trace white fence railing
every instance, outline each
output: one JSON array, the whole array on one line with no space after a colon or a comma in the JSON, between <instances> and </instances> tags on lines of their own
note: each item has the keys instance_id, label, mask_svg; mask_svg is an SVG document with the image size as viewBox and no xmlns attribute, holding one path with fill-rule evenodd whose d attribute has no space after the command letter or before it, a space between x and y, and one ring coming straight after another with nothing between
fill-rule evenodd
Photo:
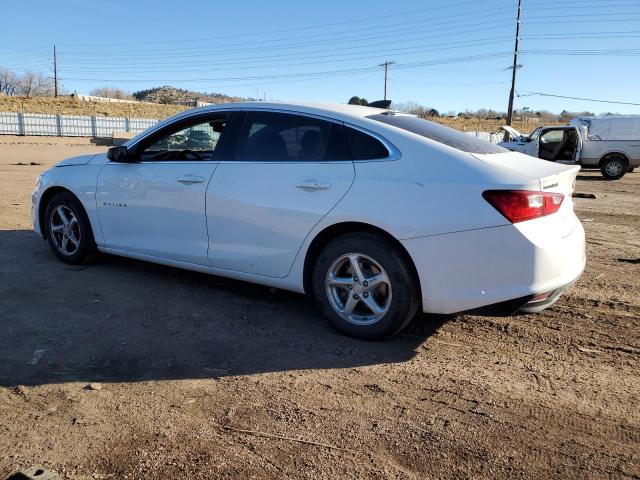
<instances>
[{"instance_id":1,"label":"white fence railing","mask_svg":"<svg viewBox=\"0 0 640 480\"><path fill-rule=\"evenodd\" d=\"M105 138L112 137L114 132L140 132L158 123L159 119L138 118L91 116L61 115L21 113L0 113L0 134L15 135L62 136Z\"/></svg>"},{"instance_id":2,"label":"white fence railing","mask_svg":"<svg viewBox=\"0 0 640 480\"><path fill-rule=\"evenodd\" d=\"M0 134L12 135L65 136L104 138L112 137L114 132L131 132L136 133L144 130L158 123L159 119L117 117L91 116L61 115L21 113L0 113ZM489 132L479 131L468 131L464 133L495 144L499 141L496 135Z\"/></svg>"}]
</instances>

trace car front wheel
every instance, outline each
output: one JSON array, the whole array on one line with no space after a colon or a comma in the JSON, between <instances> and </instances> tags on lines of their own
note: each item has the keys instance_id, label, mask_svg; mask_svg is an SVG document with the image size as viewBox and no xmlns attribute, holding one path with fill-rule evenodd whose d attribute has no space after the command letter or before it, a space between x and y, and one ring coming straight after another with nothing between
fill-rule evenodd
<instances>
[{"instance_id":1,"label":"car front wheel","mask_svg":"<svg viewBox=\"0 0 640 480\"><path fill-rule=\"evenodd\" d=\"M354 337L371 340L385 338L396 334L410 322L418 310L420 303L420 288L414 272L413 266L399 247L385 237L367 232L342 235L330 242L319 255L313 273L312 284L314 300L333 325L342 332Z\"/></svg>"},{"instance_id":2,"label":"car front wheel","mask_svg":"<svg viewBox=\"0 0 640 480\"><path fill-rule=\"evenodd\" d=\"M68 264L82 264L94 252L95 246L90 224L84 209L78 200L71 194L67 192L62 192L53 196L46 207L44 222L46 240L54 253L59 259Z\"/></svg>"}]
</instances>

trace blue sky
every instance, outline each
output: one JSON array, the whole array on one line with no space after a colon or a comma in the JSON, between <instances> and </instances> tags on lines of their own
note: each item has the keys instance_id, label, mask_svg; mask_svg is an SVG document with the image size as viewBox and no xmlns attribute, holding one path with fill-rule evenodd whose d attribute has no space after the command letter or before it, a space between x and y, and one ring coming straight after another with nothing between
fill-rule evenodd
<instances>
[{"instance_id":1,"label":"blue sky","mask_svg":"<svg viewBox=\"0 0 640 480\"><path fill-rule=\"evenodd\" d=\"M386 60L397 62L389 70L388 96L396 102L414 101L446 112L485 107L506 111L510 78L517 0L351 1L325 0L321 2L279 1L111 1L95 2L72 0L56 2L35 0L2 5L0 67L52 72L52 45L58 46L59 74L65 91L84 93L103 85L118 86L130 91L166 84L189 89L271 99L344 102L353 95L380 100L383 95L383 69L376 66ZM520 62L523 66L518 72L517 91L523 95L536 92L588 98L640 103L640 0L523 0ZM607 104L539 96L517 97L516 108L605 112L640 113L640 106Z\"/></svg>"}]
</instances>

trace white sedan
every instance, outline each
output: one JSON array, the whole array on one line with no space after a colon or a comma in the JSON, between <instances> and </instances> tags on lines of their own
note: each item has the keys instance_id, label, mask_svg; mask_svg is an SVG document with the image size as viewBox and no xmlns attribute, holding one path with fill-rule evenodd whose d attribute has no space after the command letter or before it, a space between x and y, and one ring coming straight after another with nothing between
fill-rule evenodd
<instances>
[{"instance_id":1,"label":"white sedan","mask_svg":"<svg viewBox=\"0 0 640 480\"><path fill-rule=\"evenodd\" d=\"M385 109L346 105L321 105L266 103L232 103L189 110L166 120L107 153L69 158L41 175L33 196L33 226L62 261L76 265L97 251L248 281L308 294L338 330L360 338L383 338L397 333L420 311L446 314L468 312L496 315L538 311L555 302L562 291L578 279L585 265L585 231L574 213L571 195L579 167L555 164L504 149L429 121Z\"/></svg>"}]
</instances>

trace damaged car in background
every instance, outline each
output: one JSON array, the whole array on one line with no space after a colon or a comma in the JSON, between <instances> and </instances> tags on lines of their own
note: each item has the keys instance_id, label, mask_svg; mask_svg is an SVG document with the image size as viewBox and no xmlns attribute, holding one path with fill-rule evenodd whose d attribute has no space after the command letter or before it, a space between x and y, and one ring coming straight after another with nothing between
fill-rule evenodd
<instances>
[{"instance_id":1,"label":"damaged car in background","mask_svg":"<svg viewBox=\"0 0 640 480\"><path fill-rule=\"evenodd\" d=\"M540 126L527 136L522 134L510 126L504 126L494 133L504 140L497 144L508 149L550 161L580 166L585 169L599 169L606 179L617 180L640 165L640 116L607 116L603 117L575 117L568 126Z\"/></svg>"}]
</instances>

